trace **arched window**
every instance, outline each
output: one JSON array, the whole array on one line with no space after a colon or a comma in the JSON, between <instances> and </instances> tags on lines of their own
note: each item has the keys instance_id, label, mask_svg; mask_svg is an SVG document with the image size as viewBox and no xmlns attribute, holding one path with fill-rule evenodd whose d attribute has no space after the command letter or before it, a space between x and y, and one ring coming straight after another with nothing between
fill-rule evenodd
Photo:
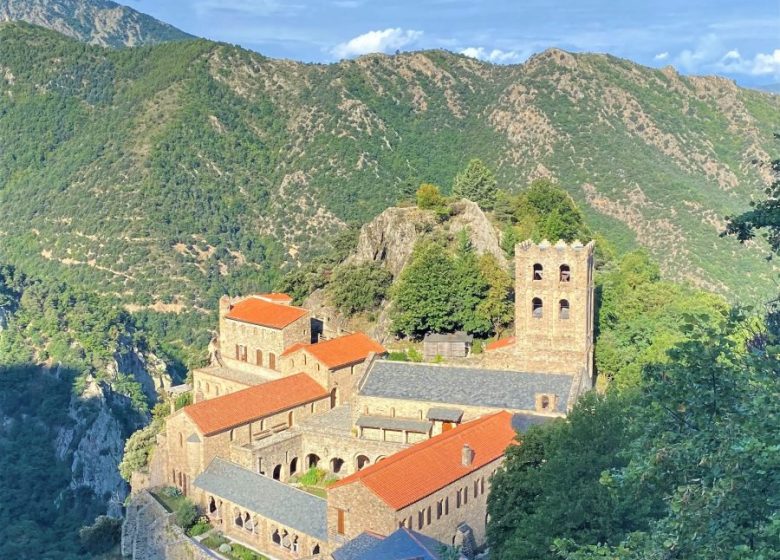
<instances>
[{"instance_id":1,"label":"arched window","mask_svg":"<svg viewBox=\"0 0 780 560\"><path fill-rule=\"evenodd\" d=\"M538 281L543 279L543 267L541 264L537 263L533 265L533 279L534 281Z\"/></svg>"},{"instance_id":2,"label":"arched window","mask_svg":"<svg viewBox=\"0 0 780 560\"><path fill-rule=\"evenodd\" d=\"M317 544L313 547L312 551L312 555L315 555L320 554L320 548L319 544Z\"/></svg>"},{"instance_id":3,"label":"arched window","mask_svg":"<svg viewBox=\"0 0 780 560\"><path fill-rule=\"evenodd\" d=\"M543 301L539 298L533 298L532 303L532 316L535 318L543 318Z\"/></svg>"},{"instance_id":4,"label":"arched window","mask_svg":"<svg viewBox=\"0 0 780 560\"><path fill-rule=\"evenodd\" d=\"M236 508L234 508L234 524L239 527L243 527L243 520L240 511Z\"/></svg>"},{"instance_id":5,"label":"arched window","mask_svg":"<svg viewBox=\"0 0 780 560\"><path fill-rule=\"evenodd\" d=\"M565 264L561 264L559 271L559 282L569 282L571 279L571 274L569 265Z\"/></svg>"},{"instance_id":6,"label":"arched window","mask_svg":"<svg viewBox=\"0 0 780 560\"><path fill-rule=\"evenodd\" d=\"M276 370L276 355L273 353L269 353L268 357L269 363L268 367L273 370Z\"/></svg>"},{"instance_id":7,"label":"arched window","mask_svg":"<svg viewBox=\"0 0 780 560\"><path fill-rule=\"evenodd\" d=\"M272 473L273 479L278 480L282 479L281 478L281 473L282 465L279 465L275 466Z\"/></svg>"},{"instance_id":8,"label":"arched window","mask_svg":"<svg viewBox=\"0 0 780 560\"><path fill-rule=\"evenodd\" d=\"M272 534L272 541L274 544L281 545L281 536L278 530L274 530Z\"/></svg>"},{"instance_id":9,"label":"arched window","mask_svg":"<svg viewBox=\"0 0 780 560\"><path fill-rule=\"evenodd\" d=\"M289 468L290 474L291 475L295 474L297 472L298 464L298 458L294 457L290 462Z\"/></svg>"},{"instance_id":10,"label":"arched window","mask_svg":"<svg viewBox=\"0 0 780 560\"><path fill-rule=\"evenodd\" d=\"M206 386L206 392L209 393L210 393L210 385L207 381Z\"/></svg>"},{"instance_id":11,"label":"arched window","mask_svg":"<svg viewBox=\"0 0 780 560\"><path fill-rule=\"evenodd\" d=\"M559 303L559 319L569 319L570 309L570 305L567 299L562 299Z\"/></svg>"}]
</instances>

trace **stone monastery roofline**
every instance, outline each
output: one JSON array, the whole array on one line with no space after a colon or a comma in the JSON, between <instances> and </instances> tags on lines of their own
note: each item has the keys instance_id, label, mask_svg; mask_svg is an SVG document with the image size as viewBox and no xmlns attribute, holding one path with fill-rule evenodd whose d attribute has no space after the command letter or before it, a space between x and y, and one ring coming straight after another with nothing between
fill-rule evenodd
<instances>
[{"instance_id":1,"label":"stone monastery roofline","mask_svg":"<svg viewBox=\"0 0 780 560\"><path fill-rule=\"evenodd\" d=\"M364 376L358 391L359 395L396 399L512 410L536 410L536 394L558 395L555 412L565 413L571 396L574 374L556 374L532 373L439 365L375 360Z\"/></svg>"},{"instance_id":2,"label":"stone monastery roofline","mask_svg":"<svg viewBox=\"0 0 780 560\"><path fill-rule=\"evenodd\" d=\"M221 458L215 458L204 471L194 481L194 486L208 493L228 501L289 528L323 541L327 541L327 501L321 498L265 476L253 472Z\"/></svg>"},{"instance_id":3,"label":"stone monastery roofline","mask_svg":"<svg viewBox=\"0 0 780 560\"><path fill-rule=\"evenodd\" d=\"M371 353L384 354L387 350L379 343L363 333L357 332L314 344L296 344L287 349L282 355L288 355L298 350L303 350L330 369L335 369L366 360Z\"/></svg>"},{"instance_id":4,"label":"stone monastery roofline","mask_svg":"<svg viewBox=\"0 0 780 560\"><path fill-rule=\"evenodd\" d=\"M554 245L547 239L542 240L538 245L529 239L519 243L515 247L515 251L534 249L538 248L543 250L551 248L551 247L558 250L574 250L578 251L583 249L589 252L595 248L595 242L591 241L584 245L580 240L574 240L570 245L561 239Z\"/></svg>"},{"instance_id":5,"label":"stone monastery roofline","mask_svg":"<svg viewBox=\"0 0 780 560\"><path fill-rule=\"evenodd\" d=\"M503 456L505 450L514 440L516 433L511 425L512 413L501 411L461 425L449 431L396 453L341 480L330 486L331 490L358 482L363 484L389 506L397 511L426 497ZM471 465L463 466L463 451L466 444L474 451Z\"/></svg>"},{"instance_id":6,"label":"stone monastery roofline","mask_svg":"<svg viewBox=\"0 0 780 560\"><path fill-rule=\"evenodd\" d=\"M225 318L234 320L277 329L281 329L308 314L308 310L294 306L275 303L253 296L237 302L227 314Z\"/></svg>"},{"instance_id":7,"label":"stone monastery roofline","mask_svg":"<svg viewBox=\"0 0 780 560\"><path fill-rule=\"evenodd\" d=\"M182 409L195 423L203 435L209 436L307 403L327 397L329 393L308 375L300 373L295 375L276 380L187 406Z\"/></svg>"}]
</instances>

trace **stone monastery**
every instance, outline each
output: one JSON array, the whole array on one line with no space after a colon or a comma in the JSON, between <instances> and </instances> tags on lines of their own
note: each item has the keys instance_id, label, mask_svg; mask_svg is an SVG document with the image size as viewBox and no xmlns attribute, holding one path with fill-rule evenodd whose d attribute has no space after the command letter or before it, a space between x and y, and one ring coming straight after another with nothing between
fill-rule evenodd
<instances>
[{"instance_id":1,"label":"stone monastery","mask_svg":"<svg viewBox=\"0 0 780 560\"><path fill-rule=\"evenodd\" d=\"M516 248L516 335L489 345L485 354L459 360L457 366L388 361L384 346L362 333L330 333L308 310L291 305L291 297L274 293L220 301L218 338L212 345L212 365L192 372L193 403L172 414L152 456L149 485L177 487L197 504L215 527L232 539L277 559L310 558L353 560L418 558L438 559L442 544L459 546L467 558L486 542L486 503L493 473L501 466L506 448L530 425L565 415L578 396L592 385L594 292L593 277L593 243L521 243ZM291 483L314 466L324 470L334 482L316 493L307 492Z\"/></svg>"}]
</instances>

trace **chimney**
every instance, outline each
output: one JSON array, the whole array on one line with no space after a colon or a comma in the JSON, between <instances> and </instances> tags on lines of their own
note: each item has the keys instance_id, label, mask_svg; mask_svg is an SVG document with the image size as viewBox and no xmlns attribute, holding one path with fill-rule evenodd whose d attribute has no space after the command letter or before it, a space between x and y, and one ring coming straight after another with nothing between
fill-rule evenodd
<instances>
[{"instance_id":1,"label":"chimney","mask_svg":"<svg viewBox=\"0 0 780 560\"><path fill-rule=\"evenodd\" d=\"M474 451L468 444L464 444L462 451L462 466L466 467L470 467L473 463L475 455Z\"/></svg>"}]
</instances>

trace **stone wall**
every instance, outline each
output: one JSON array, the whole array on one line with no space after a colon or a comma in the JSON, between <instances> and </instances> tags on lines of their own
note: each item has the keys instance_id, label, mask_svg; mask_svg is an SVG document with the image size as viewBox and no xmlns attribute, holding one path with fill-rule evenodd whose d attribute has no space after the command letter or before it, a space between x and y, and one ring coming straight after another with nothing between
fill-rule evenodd
<instances>
[{"instance_id":1,"label":"stone wall","mask_svg":"<svg viewBox=\"0 0 780 560\"><path fill-rule=\"evenodd\" d=\"M243 390L253 385L243 383L222 377L205 369L195 369L193 372L193 402L198 402ZM263 378L258 376L258 383L263 382Z\"/></svg>"},{"instance_id":2,"label":"stone wall","mask_svg":"<svg viewBox=\"0 0 780 560\"><path fill-rule=\"evenodd\" d=\"M515 264L516 268L515 323L517 342L514 347L520 361L518 365L524 371L546 373L567 373L578 372L585 368L592 373L593 322L594 310L593 254L594 244L583 245L577 242L571 245L560 242L553 246L547 242L537 245L528 241L517 245ZM541 307L534 311L535 305Z\"/></svg>"},{"instance_id":3,"label":"stone wall","mask_svg":"<svg viewBox=\"0 0 780 560\"><path fill-rule=\"evenodd\" d=\"M349 403L352 396L355 392L355 387L360 380L365 370L367 362L363 361L334 369L330 369L303 349L301 349L282 357L282 371L285 376L303 372L309 375L329 391L335 390L334 397L334 407Z\"/></svg>"},{"instance_id":4,"label":"stone wall","mask_svg":"<svg viewBox=\"0 0 780 560\"><path fill-rule=\"evenodd\" d=\"M503 457L458 480L444 488L416 502L397 511L390 507L369 489L359 482L331 489L328 495L328 523L329 537L336 547L365 531L370 531L387 536L401 525L434 538L446 544L457 544L457 528L463 523L469 524L478 545L484 545L486 538L487 497L490 490L490 478L503 462ZM339 509L343 512L344 531L341 535L338 530Z\"/></svg>"},{"instance_id":5,"label":"stone wall","mask_svg":"<svg viewBox=\"0 0 780 560\"><path fill-rule=\"evenodd\" d=\"M219 324L220 328L219 339L220 355L222 360L227 367L250 372L260 367L276 371L281 371L280 358L285 349L297 343L309 343L311 339L311 318L309 313L283 328L279 329L252 324L223 317L221 307ZM238 345L246 347L246 361L237 358L236 349Z\"/></svg>"}]
</instances>

